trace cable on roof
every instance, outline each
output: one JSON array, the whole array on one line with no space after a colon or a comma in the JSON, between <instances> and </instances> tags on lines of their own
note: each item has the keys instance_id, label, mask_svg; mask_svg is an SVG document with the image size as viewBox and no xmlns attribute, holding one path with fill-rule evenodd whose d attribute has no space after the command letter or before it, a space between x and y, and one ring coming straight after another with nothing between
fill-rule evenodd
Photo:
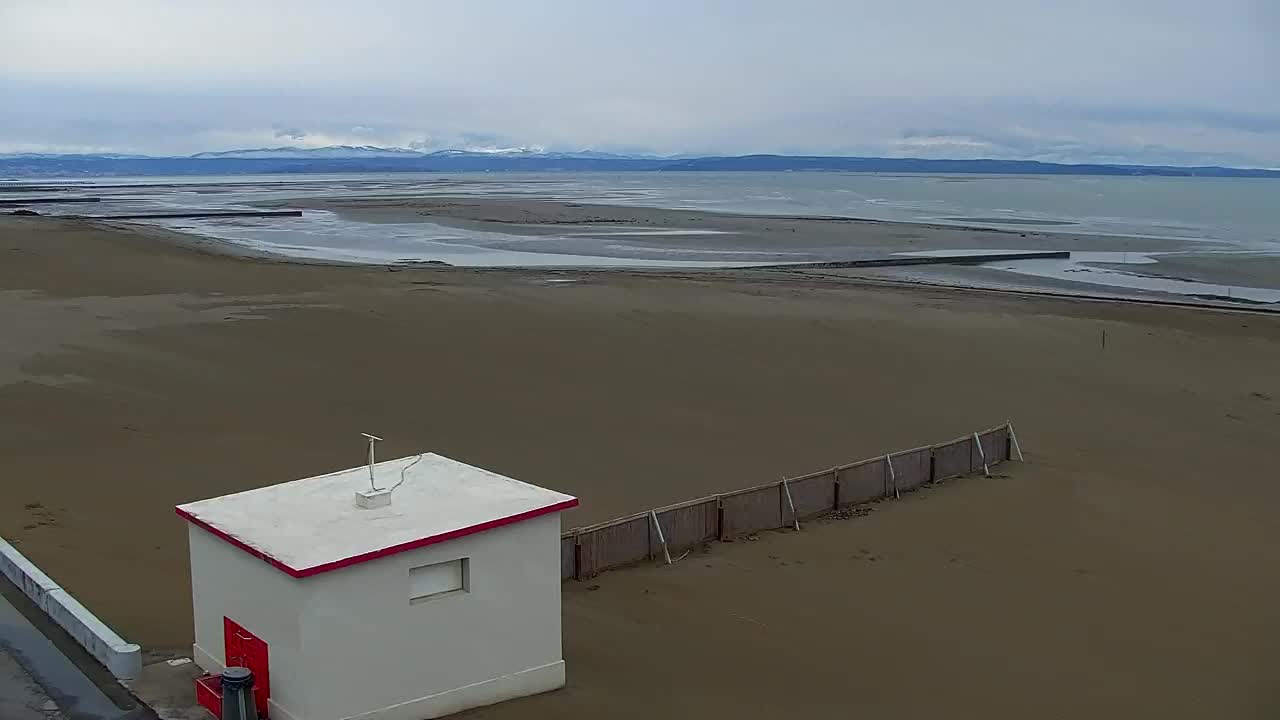
<instances>
[{"instance_id":1,"label":"cable on roof","mask_svg":"<svg viewBox=\"0 0 1280 720\"><path fill-rule=\"evenodd\" d=\"M422 460L425 454L419 454L414 460L403 468L402 469L400 475L400 480L389 488L388 487L388 492L392 492L406 481L406 472L411 468Z\"/></svg>"}]
</instances>

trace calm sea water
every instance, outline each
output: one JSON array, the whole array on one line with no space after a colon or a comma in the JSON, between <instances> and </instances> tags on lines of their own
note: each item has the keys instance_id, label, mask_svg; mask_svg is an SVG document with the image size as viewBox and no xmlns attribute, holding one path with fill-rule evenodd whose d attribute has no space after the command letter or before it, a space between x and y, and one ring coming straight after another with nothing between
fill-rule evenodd
<instances>
[{"instance_id":1,"label":"calm sea water","mask_svg":"<svg viewBox=\"0 0 1280 720\"><path fill-rule=\"evenodd\" d=\"M825 173L656 173L641 175L583 175L570 178L539 178L547 189L571 197L598 198L602 202L742 212L848 216L876 219L1000 227L1038 226L1042 229L1101 234L1220 240L1256 249L1280 249L1280 181L1263 179L945 175L940 176Z\"/></svg>"}]
</instances>

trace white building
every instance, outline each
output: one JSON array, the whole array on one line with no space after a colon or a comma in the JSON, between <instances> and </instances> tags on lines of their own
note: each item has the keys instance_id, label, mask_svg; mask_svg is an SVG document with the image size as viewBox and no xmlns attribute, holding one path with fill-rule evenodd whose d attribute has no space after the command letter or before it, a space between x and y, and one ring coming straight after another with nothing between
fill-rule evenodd
<instances>
[{"instance_id":1,"label":"white building","mask_svg":"<svg viewBox=\"0 0 1280 720\"><path fill-rule=\"evenodd\" d=\"M370 467L363 467L182 505L176 511L189 522L196 663L215 676L229 662L254 669L260 709L276 720L419 720L562 687L566 683L561 641L560 512L578 504L576 498L514 480L431 453L372 465L377 493L370 493ZM217 681L204 679L196 689L206 707L216 704Z\"/></svg>"}]
</instances>

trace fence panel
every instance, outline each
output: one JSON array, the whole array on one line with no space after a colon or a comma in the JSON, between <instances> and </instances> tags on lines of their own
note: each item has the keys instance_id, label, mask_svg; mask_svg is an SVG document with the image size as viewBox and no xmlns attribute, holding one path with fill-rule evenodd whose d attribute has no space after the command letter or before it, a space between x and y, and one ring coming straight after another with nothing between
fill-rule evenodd
<instances>
[{"instance_id":1,"label":"fence panel","mask_svg":"<svg viewBox=\"0 0 1280 720\"><path fill-rule=\"evenodd\" d=\"M928 482L932 447L923 447L890 455L899 492L909 492Z\"/></svg>"},{"instance_id":2,"label":"fence panel","mask_svg":"<svg viewBox=\"0 0 1280 720\"><path fill-rule=\"evenodd\" d=\"M650 516L645 514L612 522L608 524L581 531L579 537L580 547L578 577L588 577L606 569L651 558L649 539Z\"/></svg>"},{"instance_id":3,"label":"fence panel","mask_svg":"<svg viewBox=\"0 0 1280 720\"><path fill-rule=\"evenodd\" d=\"M576 564L575 560L576 554L576 539L573 534L562 535L561 542L561 580L573 579L576 575Z\"/></svg>"},{"instance_id":4,"label":"fence panel","mask_svg":"<svg viewBox=\"0 0 1280 720\"><path fill-rule=\"evenodd\" d=\"M761 530L782 527L782 501L779 483L749 490L723 495L720 499L723 510L723 525L720 529L722 539Z\"/></svg>"},{"instance_id":5,"label":"fence panel","mask_svg":"<svg viewBox=\"0 0 1280 720\"><path fill-rule=\"evenodd\" d=\"M1008 447L1007 442L1007 427L1001 427L978 434L988 467L994 466L1008 459L1007 454ZM978 451L976 443L971 454L975 470L981 469L983 456Z\"/></svg>"},{"instance_id":6,"label":"fence panel","mask_svg":"<svg viewBox=\"0 0 1280 720\"><path fill-rule=\"evenodd\" d=\"M893 479L891 483L888 459L881 457L786 481L795 510L794 515L785 498L781 482L696 500L578 530L563 534L561 541L561 578L588 577L607 569L654 558L661 548L654 522L655 515L669 550L683 550L712 540L791 525L794 520L827 511L833 507L868 502L899 492L912 491L932 479L945 479L981 470L984 458L989 467L1008 460L1010 433L1006 425L974 435L937 445L892 453Z\"/></svg>"},{"instance_id":7,"label":"fence panel","mask_svg":"<svg viewBox=\"0 0 1280 720\"><path fill-rule=\"evenodd\" d=\"M972 438L968 437L950 442L933 446L934 462L934 479L938 480L968 474L971 470Z\"/></svg>"},{"instance_id":8,"label":"fence panel","mask_svg":"<svg viewBox=\"0 0 1280 720\"><path fill-rule=\"evenodd\" d=\"M719 501L715 496L672 507L655 512L670 550L683 549L696 546L708 541L716 539L719 535L718 518ZM652 535L653 547L658 548L656 535Z\"/></svg>"},{"instance_id":9,"label":"fence panel","mask_svg":"<svg viewBox=\"0 0 1280 720\"><path fill-rule=\"evenodd\" d=\"M842 468L839 472L840 483L839 494L839 502L841 506L869 502L885 496L887 484L887 468L884 458L877 458Z\"/></svg>"},{"instance_id":10,"label":"fence panel","mask_svg":"<svg viewBox=\"0 0 1280 720\"><path fill-rule=\"evenodd\" d=\"M788 489L795 507L796 516L803 518L832 510L835 502L835 479L833 470L823 473L788 481ZM784 520L787 524L793 523L794 519L783 498Z\"/></svg>"}]
</instances>

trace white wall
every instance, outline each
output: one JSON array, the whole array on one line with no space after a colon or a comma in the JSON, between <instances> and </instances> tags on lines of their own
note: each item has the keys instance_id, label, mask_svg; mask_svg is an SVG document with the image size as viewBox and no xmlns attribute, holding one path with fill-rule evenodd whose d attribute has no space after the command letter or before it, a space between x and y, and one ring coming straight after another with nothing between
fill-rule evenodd
<instances>
[{"instance_id":1,"label":"white wall","mask_svg":"<svg viewBox=\"0 0 1280 720\"><path fill-rule=\"evenodd\" d=\"M507 693L521 694L553 688L563 683L561 636L559 513L552 514L304 579L308 587L300 628L308 689L306 706L299 708L306 720L336 720L406 703L435 694L536 668L546 668L521 680L507 681ZM469 590L410 605L409 568L458 558L469 557ZM421 703L385 713L386 717L424 717ZM461 693L469 698L486 698L486 693L502 695L501 687Z\"/></svg>"},{"instance_id":2,"label":"white wall","mask_svg":"<svg viewBox=\"0 0 1280 720\"><path fill-rule=\"evenodd\" d=\"M297 693L304 687L299 618L309 590L302 581L291 577L280 570L194 525L189 523L195 638L194 658L207 672L220 672L224 657L223 616L228 617L268 643L272 701L296 717L304 699ZM218 665L210 667L209 656Z\"/></svg>"}]
</instances>

